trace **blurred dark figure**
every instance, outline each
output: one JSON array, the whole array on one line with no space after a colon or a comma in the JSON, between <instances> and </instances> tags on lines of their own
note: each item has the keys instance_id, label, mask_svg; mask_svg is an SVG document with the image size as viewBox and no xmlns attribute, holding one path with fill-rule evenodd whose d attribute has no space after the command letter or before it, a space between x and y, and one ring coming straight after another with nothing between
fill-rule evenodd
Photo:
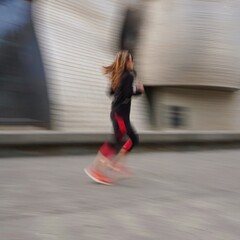
<instances>
[{"instance_id":1,"label":"blurred dark figure","mask_svg":"<svg viewBox=\"0 0 240 240\"><path fill-rule=\"evenodd\" d=\"M137 43L138 38L142 20L142 13L138 8L130 7L126 9L124 15L125 15L123 25L121 30L120 45L120 49L123 50L129 50L134 56L135 52L135 47Z\"/></svg>"},{"instance_id":2,"label":"blurred dark figure","mask_svg":"<svg viewBox=\"0 0 240 240\"><path fill-rule=\"evenodd\" d=\"M0 124L10 124L17 125L21 124L28 125L35 125L49 128L49 106L45 75L38 45L33 26L31 15L31 1L21 0L0 0Z\"/></svg>"}]
</instances>

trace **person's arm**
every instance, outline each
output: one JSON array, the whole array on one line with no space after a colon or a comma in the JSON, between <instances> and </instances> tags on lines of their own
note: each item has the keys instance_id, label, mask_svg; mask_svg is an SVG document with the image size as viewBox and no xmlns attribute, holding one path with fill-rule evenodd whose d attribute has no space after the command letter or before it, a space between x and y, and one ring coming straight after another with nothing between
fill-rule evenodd
<instances>
[{"instance_id":1,"label":"person's arm","mask_svg":"<svg viewBox=\"0 0 240 240\"><path fill-rule=\"evenodd\" d=\"M142 94L144 90L143 87L142 85L142 87L138 86L134 87L133 84L133 76L131 74L127 73L122 77L122 82L123 88L122 86L124 96L128 98L132 97L134 95L138 95Z\"/></svg>"},{"instance_id":2,"label":"person's arm","mask_svg":"<svg viewBox=\"0 0 240 240\"><path fill-rule=\"evenodd\" d=\"M142 94L142 92L138 89L135 87L133 87L133 94L131 95L136 96L138 96Z\"/></svg>"},{"instance_id":3,"label":"person's arm","mask_svg":"<svg viewBox=\"0 0 240 240\"><path fill-rule=\"evenodd\" d=\"M135 86L135 90L133 95L140 95L144 93L144 87L142 83L140 83Z\"/></svg>"},{"instance_id":4,"label":"person's arm","mask_svg":"<svg viewBox=\"0 0 240 240\"><path fill-rule=\"evenodd\" d=\"M136 95L140 95L144 93L144 87L142 83L141 82L133 86L133 95L138 96ZM134 77L134 79L137 78L137 72L134 70L133 69L132 73ZM137 81L138 83L138 80Z\"/></svg>"},{"instance_id":5,"label":"person's arm","mask_svg":"<svg viewBox=\"0 0 240 240\"><path fill-rule=\"evenodd\" d=\"M133 76L129 73L125 73L122 77L121 81L122 87L122 89L124 97L128 98L132 98L131 97L133 94L133 85L132 87L133 81Z\"/></svg>"}]
</instances>

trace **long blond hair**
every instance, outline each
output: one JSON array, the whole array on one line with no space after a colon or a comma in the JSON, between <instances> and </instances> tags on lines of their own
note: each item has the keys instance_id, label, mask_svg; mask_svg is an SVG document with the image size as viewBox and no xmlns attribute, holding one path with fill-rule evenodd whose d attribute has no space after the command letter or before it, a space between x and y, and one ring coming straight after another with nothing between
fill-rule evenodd
<instances>
[{"instance_id":1,"label":"long blond hair","mask_svg":"<svg viewBox=\"0 0 240 240\"><path fill-rule=\"evenodd\" d=\"M111 83L111 87L114 92L119 85L121 76L126 69L126 65L131 55L128 50L122 50L117 53L114 61L111 65L103 67L103 73L105 74L109 74L109 76Z\"/></svg>"}]
</instances>

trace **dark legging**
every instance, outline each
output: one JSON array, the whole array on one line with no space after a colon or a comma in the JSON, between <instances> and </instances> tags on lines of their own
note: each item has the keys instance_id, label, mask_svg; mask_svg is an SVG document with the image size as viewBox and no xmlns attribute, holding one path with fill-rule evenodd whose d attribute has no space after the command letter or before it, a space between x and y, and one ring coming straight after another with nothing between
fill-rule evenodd
<instances>
[{"instance_id":1,"label":"dark legging","mask_svg":"<svg viewBox=\"0 0 240 240\"><path fill-rule=\"evenodd\" d=\"M130 121L128 116L125 117L120 115L113 111L111 113L111 118L113 126L114 132L114 138L112 144L113 144L115 148L120 145L126 152L130 152L133 148L133 147L139 143L139 138L135 131L131 125ZM126 138L127 136L127 140Z\"/></svg>"},{"instance_id":2,"label":"dark legging","mask_svg":"<svg viewBox=\"0 0 240 240\"><path fill-rule=\"evenodd\" d=\"M111 113L111 119L113 126L114 131L114 135L112 141L106 143L101 146L100 151L102 154L109 158L112 156L121 149L122 149L127 152L130 152L133 148L133 147L139 143L139 139L138 135L132 127L128 116L121 116L115 112L113 110Z\"/></svg>"}]
</instances>

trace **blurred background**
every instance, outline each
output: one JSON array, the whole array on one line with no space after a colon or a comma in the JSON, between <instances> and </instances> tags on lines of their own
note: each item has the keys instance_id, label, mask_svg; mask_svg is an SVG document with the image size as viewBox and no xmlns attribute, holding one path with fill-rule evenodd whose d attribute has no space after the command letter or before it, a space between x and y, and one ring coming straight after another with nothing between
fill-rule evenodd
<instances>
[{"instance_id":1,"label":"blurred background","mask_svg":"<svg viewBox=\"0 0 240 240\"><path fill-rule=\"evenodd\" d=\"M240 0L28 0L0 0L0 240L107 240L158 240L238 240L240 235L240 160L240 27ZM93 161L100 144L112 133L110 114L111 99L107 94L109 85L108 81L101 71L102 66L111 64L119 49L128 49L133 53L139 81L144 83L146 93L132 102L131 119L140 136L140 144L128 157L129 166L135 174L134 178L126 179L113 186L104 187L93 183L82 170Z\"/></svg>"},{"instance_id":2,"label":"blurred background","mask_svg":"<svg viewBox=\"0 0 240 240\"><path fill-rule=\"evenodd\" d=\"M111 132L109 113L111 100L107 95L108 82L101 72L101 67L112 62L118 49L129 49L134 53L138 78L145 84L146 94L134 101L132 112L132 119L138 131L216 131L231 130L236 131L240 129L240 110L239 106L240 94L238 90L240 86L240 31L236 23L240 21L240 9L238 1L227 1L173 0L169 1L149 0L70 0L66 1L62 0L0 0L0 130L21 129L47 129L61 131L96 132L94 131Z\"/></svg>"}]
</instances>

